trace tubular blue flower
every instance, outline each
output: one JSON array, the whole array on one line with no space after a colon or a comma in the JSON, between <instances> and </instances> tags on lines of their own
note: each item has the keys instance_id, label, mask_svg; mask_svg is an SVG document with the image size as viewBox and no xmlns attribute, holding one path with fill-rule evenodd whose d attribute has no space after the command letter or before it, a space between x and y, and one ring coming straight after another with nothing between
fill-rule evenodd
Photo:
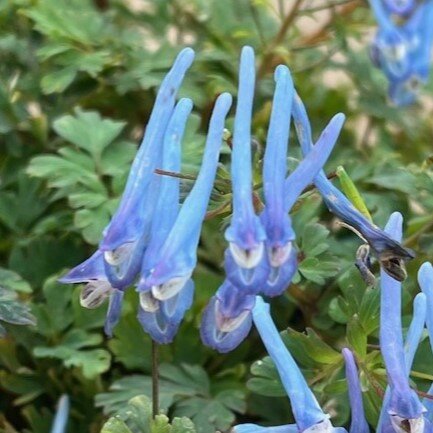
<instances>
[{"instance_id":1,"label":"tubular blue flower","mask_svg":"<svg viewBox=\"0 0 433 433\"><path fill-rule=\"evenodd\" d=\"M232 159L231 170L233 197L233 213L230 225L225 232L225 237L229 244L229 249L225 256L225 268L229 279L238 287L260 287L267 279L267 269L261 272L257 266L261 261L264 254L266 234L260 220L254 211L253 200L251 157L251 122L253 105L255 78L254 50L247 46L242 49L239 70L239 86L234 125Z\"/></svg>"},{"instance_id":2,"label":"tubular blue flower","mask_svg":"<svg viewBox=\"0 0 433 433\"><path fill-rule=\"evenodd\" d=\"M253 317L254 323L269 354L275 364L284 387L289 397L298 432L345 432L345 429L333 427L329 419L329 415L324 413L322 410L290 353L284 344L272 320L269 310L269 305L265 303L261 297L257 297L255 306L253 310ZM264 433L273 431L273 427L266 429L261 427L248 424L235 427L235 432L240 433ZM290 433L294 431L292 425L275 427L279 433Z\"/></svg>"},{"instance_id":3,"label":"tubular blue flower","mask_svg":"<svg viewBox=\"0 0 433 433\"><path fill-rule=\"evenodd\" d=\"M239 94L236 113L233 140L232 169L233 199L233 212L232 223L225 233L230 246L225 255L225 268L228 279L238 288L243 288L244 293L257 294L261 290L268 295L273 296L280 294L291 280L297 267L297 255L293 245L295 236L288 213L298 197L322 167L331 153L344 120L344 116L340 114L333 118L319 140L313 154L307 156L287 179L287 155L292 103L294 91L293 84L288 68L282 65L278 66L275 72L276 89L275 89L263 168L263 186L265 201L265 208L259 220L255 214L252 201L251 149L251 121L254 92L254 51L249 47L245 47L241 55L239 79Z\"/></svg>"},{"instance_id":4,"label":"tubular blue flower","mask_svg":"<svg viewBox=\"0 0 433 433\"><path fill-rule=\"evenodd\" d=\"M249 257L245 249L239 248L233 253L237 247L232 244L225 254L225 266L227 279L211 300L204 313L201 328L201 334L203 343L223 353L232 350L245 338L251 327L251 312L254 305L254 295L262 293L268 296L276 296L282 293L290 282L297 268L297 253L293 243L295 236L288 213L299 196L321 169L332 151L344 121L344 116L340 114L333 118L312 150L288 178L287 176L287 153L291 115L291 105L294 89L288 68L281 65L275 71L276 88L273 102L264 161L263 176L265 207L260 217L266 235L264 253L260 252L259 262L243 267L239 258L242 250ZM237 116L252 111L253 82L248 81L247 85L241 83L239 95ZM248 47L242 52L240 82L254 67L252 52ZM242 217L233 218L232 228L243 230ZM234 178L233 183L235 212L242 205L236 201L238 191ZM249 219L254 222L251 227L259 227L253 208ZM250 171L250 162L245 166L247 159L243 157L244 171ZM249 110L240 110L241 105L249 102ZM240 155L233 152L233 162L232 167L237 165L235 159ZM242 144L251 139L248 129L248 136L239 142ZM240 139L235 128L234 139ZM243 189L250 187L251 179L248 183ZM249 233L258 233L253 228ZM245 121L240 124L245 127ZM245 128L240 132L245 133Z\"/></svg>"},{"instance_id":5,"label":"tubular blue flower","mask_svg":"<svg viewBox=\"0 0 433 433\"><path fill-rule=\"evenodd\" d=\"M288 214L305 187L310 184L320 171L328 158L337 140L345 119L344 115L340 113L333 117L319 138L312 150L284 182L283 199L282 214L274 213L268 206L268 199L262 216L267 235L266 248L270 272L266 284L261 288L261 292L268 296L277 296L283 292L291 281L297 269L297 254L293 244L296 237L291 225L291 220ZM280 180L275 180L275 185Z\"/></svg>"},{"instance_id":6,"label":"tubular blue flower","mask_svg":"<svg viewBox=\"0 0 433 433\"><path fill-rule=\"evenodd\" d=\"M172 200L179 197L178 184L164 180L156 208L166 215L160 219L160 215L156 215L152 230L153 237L145 256L137 289L140 293L139 320L145 330L150 333L155 340L161 343L167 343L171 341L186 310L190 307L194 288L191 276L197 261L196 253L202 224L214 182L223 135L225 119L231 106L231 96L226 93L218 97L211 117L203 161L195 184L178 213ZM179 107L180 125L184 124L191 108L184 105ZM175 144L179 144L183 129L183 125L176 133L170 132L167 138ZM169 148L168 160L172 162L172 152ZM177 160L176 152L173 160ZM177 125L177 118L173 125Z\"/></svg>"},{"instance_id":7,"label":"tubular blue flower","mask_svg":"<svg viewBox=\"0 0 433 433\"><path fill-rule=\"evenodd\" d=\"M200 330L201 338L204 344L223 353L229 352L238 346L247 337L252 325L252 316L251 312L255 304L255 295L243 294L242 290L234 287L227 279L219 288L215 296L211 298L203 314Z\"/></svg>"},{"instance_id":8,"label":"tubular blue flower","mask_svg":"<svg viewBox=\"0 0 433 433\"><path fill-rule=\"evenodd\" d=\"M387 413L383 418L383 427L390 423L397 433L408 431L415 433L424 431L425 420L423 415L425 410L416 393L409 386L404 348L403 343L401 316L401 284L381 269L381 300L380 309L381 313L380 344L382 355L384 359L390 388L390 396L386 409ZM402 236L402 215L396 212L392 214L385 228L386 233L390 235L396 241L401 242ZM406 357L412 363L413 355L409 353Z\"/></svg>"},{"instance_id":9,"label":"tubular blue flower","mask_svg":"<svg viewBox=\"0 0 433 433\"><path fill-rule=\"evenodd\" d=\"M430 262L425 262L420 268L418 274L418 280L420 287L426 298L427 307L426 322L431 348L433 353L433 267ZM433 424L433 399L424 398L423 403L427 411L425 417ZM433 395L433 383L428 391L428 395Z\"/></svg>"},{"instance_id":10,"label":"tubular blue flower","mask_svg":"<svg viewBox=\"0 0 433 433\"><path fill-rule=\"evenodd\" d=\"M69 415L70 407L70 403L68 395L62 395L59 400L57 409L50 433L65 433Z\"/></svg>"},{"instance_id":11,"label":"tubular blue flower","mask_svg":"<svg viewBox=\"0 0 433 433\"><path fill-rule=\"evenodd\" d=\"M154 170L161 161L163 138L174 108L176 95L184 77L194 58L194 52L188 47L179 54L172 68L163 81L157 96L142 143L133 164L118 208L104 232L99 248L103 252L106 271L109 280L113 286L121 289L132 284L140 269L154 213L154 206L150 206L155 196L155 188L152 188L152 182L155 178Z\"/></svg>"},{"instance_id":12,"label":"tubular blue flower","mask_svg":"<svg viewBox=\"0 0 433 433\"><path fill-rule=\"evenodd\" d=\"M414 300L413 318L410 325L406 338L404 347L406 374L408 378L412 368L413 360L421 339L424 328L426 317L427 302L426 297L423 293L419 293ZM384 398L377 428L377 433L389 430L394 431L390 420L387 416L390 396L390 388L387 387Z\"/></svg>"},{"instance_id":13,"label":"tubular blue flower","mask_svg":"<svg viewBox=\"0 0 433 433\"><path fill-rule=\"evenodd\" d=\"M345 348L341 351L345 361L346 371L346 377L348 385L349 397L351 412L351 423L349 433L369 433L369 427L365 417L364 408L362 398L362 393L358 375L358 372L355 360L352 352L349 349Z\"/></svg>"},{"instance_id":14,"label":"tubular blue flower","mask_svg":"<svg viewBox=\"0 0 433 433\"><path fill-rule=\"evenodd\" d=\"M88 259L74 268L58 281L65 283L87 283L81 294L81 305L88 308L96 308L110 297L110 302L105 325L105 331L108 336L112 336L112 330L120 316L123 293L136 279L143 259L144 252L149 241L151 224L154 213L154 206L148 206L155 201L158 189L156 187L157 177L153 170L161 163L163 138L173 111L176 94L187 70L193 61L194 53L190 48L186 48L177 57L171 69L161 84L141 145L134 160L118 209L105 229L98 250Z\"/></svg>"},{"instance_id":15,"label":"tubular blue flower","mask_svg":"<svg viewBox=\"0 0 433 433\"><path fill-rule=\"evenodd\" d=\"M314 182L322 197L328 209L347 224L356 229L370 246L380 263L382 269L397 280L402 281L406 278L405 262L414 258L414 254L412 250L405 248L398 242L392 239L388 234L372 223L357 210L342 192L339 191L327 178L324 172L320 171L318 175L315 177ZM298 137L304 157L313 149L311 128L306 110L299 96L295 94L293 109L293 116Z\"/></svg>"},{"instance_id":16,"label":"tubular blue flower","mask_svg":"<svg viewBox=\"0 0 433 433\"><path fill-rule=\"evenodd\" d=\"M383 71L389 81L389 94L393 102L397 105L407 105L415 102L422 85L427 83L429 74L433 36L433 30L431 24L433 17L433 4L429 1L425 1L418 5L414 2L401 2L403 7L411 8L411 3L416 6L409 17L402 23L397 24L390 15L397 10L387 10L386 5L379 0L369 0L379 25L379 29L371 47L371 55L373 63ZM387 3L392 4L397 2L388 0Z\"/></svg>"}]
</instances>

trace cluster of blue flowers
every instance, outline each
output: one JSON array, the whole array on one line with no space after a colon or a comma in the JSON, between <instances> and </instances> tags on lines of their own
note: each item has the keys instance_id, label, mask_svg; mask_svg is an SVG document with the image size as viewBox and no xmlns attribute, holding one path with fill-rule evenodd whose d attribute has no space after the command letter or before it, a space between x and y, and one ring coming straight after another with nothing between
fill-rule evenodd
<instances>
[{"instance_id":1,"label":"cluster of blue flowers","mask_svg":"<svg viewBox=\"0 0 433 433\"><path fill-rule=\"evenodd\" d=\"M427 83L429 75L431 53L433 42L433 2L429 0L369 0L378 24L378 30L371 47L371 57L374 64L383 71L389 82L389 94L392 101L397 105L406 105L411 104L415 101L422 86Z\"/></svg>"},{"instance_id":2,"label":"cluster of blue flowers","mask_svg":"<svg viewBox=\"0 0 433 433\"><path fill-rule=\"evenodd\" d=\"M409 376L413 361L425 327L427 327L431 346L433 352L433 266L427 262L422 265L418 273L418 280L422 292L415 296L413 318L404 341L401 318L401 306L402 284L383 271L381 273L381 306L380 329L380 347L384 359L389 385L384 396L379 422L376 429L376 433L433 433L433 400L427 398L421 399L415 391L410 387ZM253 312L253 320L265 346L278 371L280 378L290 400L296 424L273 427L262 427L252 424L242 424L234 428L235 433L255 433L346 432L344 428L333 427L327 414L323 412L293 358L283 342L273 322L267 304L258 296ZM351 412L351 423L348 433L368 433L370 429L365 416L360 382L354 355L349 349L345 348L342 352L346 365L346 374ZM384 232L397 241L402 241L402 215L394 212L389 220ZM433 393L433 383L428 393Z\"/></svg>"},{"instance_id":3,"label":"cluster of blue flowers","mask_svg":"<svg viewBox=\"0 0 433 433\"><path fill-rule=\"evenodd\" d=\"M295 91L289 69L281 64L275 71L276 86L263 165L263 194L265 206L259 217L254 211L251 159L251 126L255 81L255 62L253 49L245 46L241 55L239 78L239 90L236 107L231 168L233 197L233 217L225 235L230 245L225 254L226 280L209 303L203 316L201 334L204 343L222 352L233 350L247 336L252 324L252 313L257 295L278 296L288 287L297 268L297 252L289 211L308 184L314 182L330 210L358 233L368 246L361 265L368 268L371 250L386 271L399 280L405 279L404 262L412 258L413 254L364 217L352 204L327 178L322 169L336 142L344 121L342 113L333 117L314 146L310 124L304 105ZM173 172L180 172L182 138L187 120L192 108L192 101L185 98L176 102L176 94L194 57L193 51L187 47L181 52L161 85L140 147L134 160L119 207L103 233L99 247L93 255L60 279L65 283L86 283L81 293L81 305L94 309L108 299L109 306L104 330L109 337L120 316L123 296L126 289L134 285L140 298L138 318L144 330L156 341L164 344L172 341L186 311L192 304L194 288L192 274L197 262L197 249L202 225L216 174L220 148L223 140L225 121L233 99L225 92L218 97L210 120L203 161L195 185L181 205L179 178L157 174L156 169ZM293 118L304 158L291 174L287 175L287 159L291 118Z\"/></svg>"},{"instance_id":4,"label":"cluster of blue flowers","mask_svg":"<svg viewBox=\"0 0 433 433\"><path fill-rule=\"evenodd\" d=\"M275 89L263 165L263 210L257 216L253 201L251 133L255 79L255 61L253 49L245 47L241 54L238 91L234 126L231 171L232 178L233 216L224 236L228 242L224 264L226 279L206 308L201 322L201 337L205 344L221 352L227 352L238 346L247 335L254 323L268 352L274 361L291 402L296 425L264 428L249 424L235 427L236 433L334 431L329 416L323 412L292 357L284 345L270 316L269 307L261 298L281 295L290 284L298 265L295 237L289 212L308 184L314 183L328 208L364 241L356 262L362 273L371 275L370 254L381 264L381 322L380 341L389 380L379 427L385 431L429 432L433 408L432 401L421 402L409 385L408 374L426 321L433 343L433 266L424 264L418 277L423 293L416 297L414 319L404 344L401 323L401 282L406 278L405 263L415 255L401 245L402 215L393 213L385 230L380 229L358 211L343 193L330 182L322 169L335 144L344 122L342 113L333 117L314 145L307 111L295 90L288 67L280 65L275 72ZM187 48L180 53L161 86L140 147L133 163L119 207L104 232L98 249L90 258L70 271L61 281L67 283L86 283L81 293L81 305L93 309L109 299L105 330L109 336L120 317L123 296L126 289L134 286L139 295L138 321L154 341L165 344L172 341L186 311L192 304L194 289L192 276L197 260L197 249L202 225L215 178L226 118L232 103L231 95L224 93L217 98L210 122L202 164L194 186L185 200L181 204L179 178L156 173L156 169L173 172L180 172L182 138L193 101L187 99L176 100L176 94L194 57L193 51ZM352 415L351 432L369 432L363 409L361 390L354 357L350 350L344 349ZM288 174L287 161L291 119L304 157L293 172Z\"/></svg>"}]
</instances>

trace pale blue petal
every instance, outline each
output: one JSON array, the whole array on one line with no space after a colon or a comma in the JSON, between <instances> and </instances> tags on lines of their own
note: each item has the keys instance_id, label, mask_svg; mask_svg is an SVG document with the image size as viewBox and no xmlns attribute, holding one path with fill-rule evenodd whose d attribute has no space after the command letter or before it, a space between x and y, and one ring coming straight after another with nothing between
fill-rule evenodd
<instances>
[{"instance_id":1,"label":"pale blue petal","mask_svg":"<svg viewBox=\"0 0 433 433\"><path fill-rule=\"evenodd\" d=\"M279 267L270 267L270 271L265 285L262 286L260 293L266 296L271 297L280 296L287 289L291 282L297 270L298 266L297 252L294 246L293 246L289 256L284 264Z\"/></svg>"},{"instance_id":2,"label":"pale blue petal","mask_svg":"<svg viewBox=\"0 0 433 433\"><path fill-rule=\"evenodd\" d=\"M234 128L231 173L233 196L233 213L231 223L225 233L227 241L234 243L244 250L252 250L265 240L266 235L259 219L255 214L252 198L252 189L251 124L254 93L255 77L254 50L247 46L242 49L239 70L239 86Z\"/></svg>"},{"instance_id":3,"label":"pale blue petal","mask_svg":"<svg viewBox=\"0 0 433 433\"><path fill-rule=\"evenodd\" d=\"M322 133L312 150L305 157L291 175L287 178L285 182L286 210L288 211L292 208L299 196L303 191L314 179L322 169L333 149L339 136L345 120L345 117L341 112L333 117Z\"/></svg>"},{"instance_id":4,"label":"pale blue petal","mask_svg":"<svg viewBox=\"0 0 433 433\"><path fill-rule=\"evenodd\" d=\"M107 278L105 272L103 257L101 252L98 249L91 257L86 260L69 271L65 276L61 277L58 281L66 284L88 282L94 280L102 280L107 281Z\"/></svg>"},{"instance_id":5,"label":"pale blue petal","mask_svg":"<svg viewBox=\"0 0 433 433\"><path fill-rule=\"evenodd\" d=\"M177 57L171 69L164 79L159 90L144 136L143 141L134 160L119 207L106 230L100 248L104 251L112 251L124 244L137 241L142 236L142 232L150 229L150 224L153 213L153 206L149 206L147 198L149 188L157 163L161 161L163 137L174 108L176 94L188 69L191 65L195 55L192 49L184 48Z\"/></svg>"},{"instance_id":6,"label":"pale blue petal","mask_svg":"<svg viewBox=\"0 0 433 433\"><path fill-rule=\"evenodd\" d=\"M254 323L269 354L275 364L284 387L290 399L293 413L300 432L326 420L330 417L322 411L315 397L293 358L281 339L280 335L273 322L269 310L269 305L265 303L261 297L257 297L255 306L253 310L253 317Z\"/></svg>"},{"instance_id":7,"label":"pale blue petal","mask_svg":"<svg viewBox=\"0 0 433 433\"><path fill-rule=\"evenodd\" d=\"M226 249L224 256L224 268L226 275L226 277L231 283L245 294L258 294L266 284L270 272L270 268L265 254L263 254L262 259L257 266L249 269L243 268L236 263L230 250Z\"/></svg>"},{"instance_id":8,"label":"pale blue petal","mask_svg":"<svg viewBox=\"0 0 433 433\"><path fill-rule=\"evenodd\" d=\"M152 269L158 259L159 252L175 222L179 211L180 179L165 175L156 175L158 178L158 195L155 207L155 215L152 222L151 237L143 260L142 275L147 275L148 271ZM193 106L192 100L184 98L180 100L176 106L172 117L169 123L164 137L163 154L162 163L160 168L165 171L179 173L181 168L181 144L189 114L190 114Z\"/></svg>"},{"instance_id":9,"label":"pale blue petal","mask_svg":"<svg viewBox=\"0 0 433 433\"><path fill-rule=\"evenodd\" d=\"M288 144L290 129L291 109L294 91L293 82L287 67L279 65L274 73L275 77L276 85L266 143L266 147L263 166L263 190L265 201L265 208L261 218L266 230L267 239L272 241L289 240L288 236L292 235L293 231L290 226L289 234L284 233L286 226L280 222L285 221L288 212L285 203L285 193L284 184L287 172L287 160Z\"/></svg>"},{"instance_id":10,"label":"pale blue petal","mask_svg":"<svg viewBox=\"0 0 433 433\"><path fill-rule=\"evenodd\" d=\"M142 279L138 286L140 290L145 290L150 287L162 284L173 277L186 276L192 273L197 261L196 251L199 240L202 223L204 218L216 173L220 149L223 135L225 119L231 105L232 100L229 94L225 93L218 97L210 122L205 151L199 174L193 188L183 204L173 227L159 253L158 262L155 266L152 273L146 280Z\"/></svg>"},{"instance_id":11,"label":"pale blue petal","mask_svg":"<svg viewBox=\"0 0 433 433\"><path fill-rule=\"evenodd\" d=\"M116 326L120 319L124 292L116 289L114 289L110 295L109 304L106 318L104 326L105 333L108 337L112 337L114 327Z\"/></svg>"},{"instance_id":12,"label":"pale blue petal","mask_svg":"<svg viewBox=\"0 0 433 433\"><path fill-rule=\"evenodd\" d=\"M244 295L225 281L218 291L216 296L212 297L203 313L200 330L201 339L205 345L214 349L221 353L226 353L236 348L247 336L250 331L252 324L252 318L251 311L254 305L255 300L254 296ZM221 330L219 324L224 321L225 323L231 319L236 319L239 317L243 318L230 331Z\"/></svg>"},{"instance_id":13,"label":"pale blue petal","mask_svg":"<svg viewBox=\"0 0 433 433\"><path fill-rule=\"evenodd\" d=\"M233 427L233 433L300 433L296 424L282 425L281 426L265 427L253 424L241 424Z\"/></svg>"},{"instance_id":14,"label":"pale blue petal","mask_svg":"<svg viewBox=\"0 0 433 433\"><path fill-rule=\"evenodd\" d=\"M346 372L346 377L348 385L349 397L351 412L351 423L349 433L369 433L369 427L366 420L362 398L362 392L356 364L353 354L348 348L344 348L342 353L345 360Z\"/></svg>"},{"instance_id":15,"label":"pale blue petal","mask_svg":"<svg viewBox=\"0 0 433 433\"><path fill-rule=\"evenodd\" d=\"M53 424L51 429L51 433L65 433L66 431L70 408L70 400L68 395L62 395L59 400Z\"/></svg>"},{"instance_id":16,"label":"pale blue petal","mask_svg":"<svg viewBox=\"0 0 433 433\"><path fill-rule=\"evenodd\" d=\"M381 301L380 306L381 310L380 343L382 355L384 359L391 390L391 394L388 411L394 413L403 418L419 418L422 414L424 409L415 392L410 388L406 371L401 318L401 284L390 276L381 268ZM391 216L385 228L385 232L393 239L400 243L402 239L402 215L396 211Z\"/></svg>"}]
</instances>

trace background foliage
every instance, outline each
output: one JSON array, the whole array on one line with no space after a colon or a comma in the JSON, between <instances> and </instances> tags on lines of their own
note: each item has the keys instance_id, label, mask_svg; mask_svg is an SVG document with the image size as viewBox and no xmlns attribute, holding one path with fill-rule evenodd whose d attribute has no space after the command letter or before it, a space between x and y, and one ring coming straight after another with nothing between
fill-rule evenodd
<instances>
[{"instance_id":1,"label":"background foliage","mask_svg":"<svg viewBox=\"0 0 433 433\"><path fill-rule=\"evenodd\" d=\"M135 320L136 296L127 296L122 319L110 341L102 335L104 308L87 312L78 305L78 287L58 285L57 277L90 254L115 208L155 96L156 88L182 46L191 45L198 54L181 92L194 100L195 106L185 142L183 174L195 175L200 159L205 130L214 99L223 90L236 94L237 61L242 45L251 44L257 52L259 72L254 117L256 180L258 184L273 86L272 69L281 62L290 66L297 88L308 108L316 137L333 114L341 110L349 118L327 170L331 173L342 164L358 187L376 223L382 225L394 209L405 213L407 244L416 250L419 256L409 266L403 304L408 315L416 287L415 273L420 263L433 254L432 83L426 88L419 104L403 110L387 104L385 78L369 63L367 45L375 26L367 3L360 0L303 0L272 2L268 0L154 0L0 0L0 258L0 333L7 334L0 342L0 433L44 433L48 431L56 400L62 392L71 395L72 409L68 432L99 433L108 415L117 415L104 426L103 433L178 432L208 433L227 430L235 420L275 424L290 422L291 412L275 371L255 332L235 351L224 357L199 345L198 323L202 309L223 278L221 265L225 243L221 232L230 213L229 148L225 145L219 177L220 187L211 204L214 216L205 223L199 252L200 262L194 276L197 285L194 308L188 313L174 344L161 350L161 404L172 423L163 415L153 422L149 419L150 371L150 342ZM348 412L341 347L353 347L360 365L369 422L376 421L386 378L378 346L378 290L365 287L353 264L358 238L334 222L314 189L303 195L293 215L301 261L298 275L283 297L272 301L274 314L287 342L322 404L341 426L347 422ZM432 360L426 345L416 361L412 378L423 391L425 379L432 378ZM290 161L294 166L301 152L293 138Z\"/></svg>"}]
</instances>

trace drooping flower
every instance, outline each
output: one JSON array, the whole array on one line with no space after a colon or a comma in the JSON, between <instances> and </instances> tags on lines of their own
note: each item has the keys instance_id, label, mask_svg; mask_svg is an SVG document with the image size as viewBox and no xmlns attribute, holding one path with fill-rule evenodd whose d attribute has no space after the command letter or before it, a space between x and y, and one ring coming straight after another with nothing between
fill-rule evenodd
<instances>
[{"instance_id":1,"label":"drooping flower","mask_svg":"<svg viewBox=\"0 0 433 433\"><path fill-rule=\"evenodd\" d=\"M392 427L396 433L401 433L408 431L415 433L424 431L425 421L424 417L425 409L421 403L415 391L410 388L408 377L408 365L411 366L416 348L419 342L420 333L419 329L424 327L425 314L417 317L411 334L408 338L409 348L405 355L401 318L401 283L390 276L382 268L381 272L380 331L380 344L382 355L384 359L389 383L389 399L384 406L380 427L386 432ZM396 241L401 242L402 236L402 215L396 212L392 214L385 228L386 233Z\"/></svg>"},{"instance_id":2,"label":"drooping flower","mask_svg":"<svg viewBox=\"0 0 433 433\"><path fill-rule=\"evenodd\" d=\"M255 62L254 50L247 46L242 49L239 68L239 83L234 126L231 171L231 175L233 195L233 212L230 225L225 232L225 237L230 245L225 255L225 269L228 277L233 284L238 287L250 287L254 289L265 283L267 276L267 268L257 268L265 252L265 242L266 236L265 231L254 209L253 200L251 156L251 124L253 105L255 81Z\"/></svg>"},{"instance_id":3,"label":"drooping flower","mask_svg":"<svg viewBox=\"0 0 433 433\"><path fill-rule=\"evenodd\" d=\"M279 65L274 76L276 84L267 139L263 170L264 210L258 219L252 206L251 145L250 127L254 89L254 54L251 48L245 46L241 56L239 79L239 90L233 139L232 170L233 196L233 215L231 224L225 234L230 246L225 253L226 280L209 303L203 315L201 330L202 339L205 344L222 352L227 352L238 346L248 333L252 323L251 312L254 305L254 295L261 293L268 296L279 296L288 286L297 268L297 252L294 244L295 236L289 216L289 212L299 196L323 166L333 149L344 121L344 117L341 113L334 117L323 132L313 149L287 178L287 157L291 115L291 108L294 91L290 73L287 67Z\"/></svg>"},{"instance_id":4,"label":"drooping flower","mask_svg":"<svg viewBox=\"0 0 433 433\"><path fill-rule=\"evenodd\" d=\"M351 411L351 421L349 433L369 433L369 427L366 420L362 398L362 391L358 375L358 371L353 353L349 349L345 348L341 351L345 361L346 370L346 377L348 385L349 400Z\"/></svg>"},{"instance_id":5,"label":"drooping flower","mask_svg":"<svg viewBox=\"0 0 433 433\"><path fill-rule=\"evenodd\" d=\"M324 172L320 171L318 175L315 177L314 182L329 210L344 222L358 231L369 245L381 264L381 268L390 275L399 281L403 281L406 277L405 262L414 258L414 253L409 249L405 248L398 242L393 239L385 232L371 222L355 208L345 195L328 180ZM295 95L292 113L298 137L304 157L313 149L311 128L307 113L301 99Z\"/></svg>"},{"instance_id":6,"label":"drooping flower","mask_svg":"<svg viewBox=\"0 0 433 433\"><path fill-rule=\"evenodd\" d=\"M216 173L220 149L223 137L225 119L230 108L232 100L230 94L224 93L217 98L210 122L205 150L199 174L193 188L178 212L179 184L174 182L170 184L167 180L163 181L163 188L156 206L158 212L155 216L150 243L143 262L140 279L137 286L140 296L139 319L143 327L157 342L166 343L171 341L186 310L191 305L194 286L191 276L197 261L197 248L202 224L206 211ZM176 142L181 137L179 133Z\"/></svg>"},{"instance_id":7,"label":"drooping flower","mask_svg":"<svg viewBox=\"0 0 433 433\"><path fill-rule=\"evenodd\" d=\"M266 428L250 424L235 426L234 429L235 433L271 433L274 431L281 433L302 432L314 432L318 433L327 432L344 432L347 430L340 428L334 428L330 422L329 415L323 412L292 356L284 344L272 320L269 310L269 305L265 303L261 297L257 297L255 306L253 310L253 320L263 342L269 355L272 359L276 367L282 383L290 400L292 409L296 424Z\"/></svg>"},{"instance_id":8,"label":"drooping flower","mask_svg":"<svg viewBox=\"0 0 433 433\"><path fill-rule=\"evenodd\" d=\"M404 346L405 362L405 374L409 377L415 355L421 339L425 324L427 303L426 300L426 296L422 293L420 293L415 297L414 302L413 317L407 334ZM391 396L390 387L387 387L384 398L377 428L377 433L384 431L394 431L388 412L390 396ZM426 419L426 414L424 414L424 419Z\"/></svg>"},{"instance_id":9,"label":"drooping flower","mask_svg":"<svg viewBox=\"0 0 433 433\"><path fill-rule=\"evenodd\" d=\"M389 82L389 94L393 102L397 105L409 105L416 101L419 92L422 86L427 83L430 69L432 44L433 44L433 30L431 24L433 17L433 6L431 1L424 1L419 3L412 1L403 1L388 0L384 3L380 0L370 0L379 28L371 46L371 56L373 63L383 71ZM394 13L399 15L398 21L393 17Z\"/></svg>"},{"instance_id":10,"label":"drooping flower","mask_svg":"<svg viewBox=\"0 0 433 433\"><path fill-rule=\"evenodd\" d=\"M139 320L145 330L158 342L167 343L172 340L185 313L192 303L194 287L191 275L196 264L196 252L202 223L215 177L224 128L224 122L231 105L231 95L222 93L217 100L211 119L202 166L195 185L179 210L179 179L153 173L159 167L166 171L180 171L181 153L181 142L187 120L192 108L192 101L183 98L174 108L176 94L185 73L193 58L193 50L187 49L181 52L161 86L149 122L143 142L134 161L119 208L105 230L99 248L92 257L69 272L61 281L66 283L77 282L87 282L81 297L82 305L92 309L98 306L107 298L111 298L105 326L106 333L110 335L119 318L124 290L138 280L137 289L140 293Z\"/></svg>"},{"instance_id":11,"label":"drooping flower","mask_svg":"<svg viewBox=\"0 0 433 433\"><path fill-rule=\"evenodd\" d=\"M433 351L433 266L428 261L420 267L418 274L418 281L421 289L426 298L426 322L432 353ZM427 411L425 417L433 426L433 400L427 397L423 399L423 404ZM426 394L433 395L433 382Z\"/></svg>"},{"instance_id":12,"label":"drooping flower","mask_svg":"<svg viewBox=\"0 0 433 433\"><path fill-rule=\"evenodd\" d=\"M203 313L200 330L201 339L205 345L217 350L221 353L226 353L237 347L247 336L250 331L252 324L252 310L255 304L255 295L245 294L242 290L234 286L226 279L217 291L216 295L211 298Z\"/></svg>"}]
</instances>

